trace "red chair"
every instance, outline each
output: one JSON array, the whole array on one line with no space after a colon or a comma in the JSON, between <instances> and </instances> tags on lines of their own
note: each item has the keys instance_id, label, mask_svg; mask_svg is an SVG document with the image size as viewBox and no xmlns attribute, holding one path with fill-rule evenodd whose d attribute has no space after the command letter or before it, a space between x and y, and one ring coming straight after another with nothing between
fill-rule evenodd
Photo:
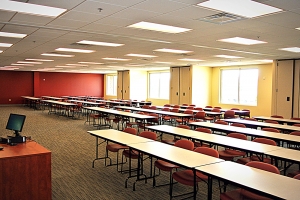
<instances>
[{"instance_id":1,"label":"red chair","mask_svg":"<svg viewBox=\"0 0 300 200\"><path fill-rule=\"evenodd\" d=\"M246 127L244 124L238 123L232 123L231 126L239 127L243 128L247 128Z\"/></svg>"},{"instance_id":2,"label":"red chair","mask_svg":"<svg viewBox=\"0 0 300 200\"><path fill-rule=\"evenodd\" d=\"M237 163L243 164L247 164L248 162L255 161L260 161L271 164L272 163L272 159L268 157L264 156L260 156L252 155L253 156L240 158L237 161ZM274 140L265 138L255 138L255 139L251 141L256 142L270 145L277 146L277 144Z\"/></svg>"},{"instance_id":3,"label":"red chair","mask_svg":"<svg viewBox=\"0 0 300 200\"><path fill-rule=\"evenodd\" d=\"M210 134L212 133L211 129L202 127L199 127L194 130L196 131L202 132ZM210 147L210 145L208 144L206 144L202 142L194 142L194 146L197 147Z\"/></svg>"},{"instance_id":4,"label":"red chair","mask_svg":"<svg viewBox=\"0 0 300 200\"><path fill-rule=\"evenodd\" d=\"M219 156L220 158L228 161L232 161L237 157L245 156L246 154L246 152L229 148L225 148L225 150L221 150L217 152L219 152ZM230 137L245 140L247 140L247 136L243 134L239 133L230 133L226 136Z\"/></svg>"},{"instance_id":5,"label":"red chair","mask_svg":"<svg viewBox=\"0 0 300 200\"><path fill-rule=\"evenodd\" d=\"M198 122L205 121L206 116L205 111L198 111L200 112L196 112L196 113L193 118L194 119L189 120L189 122Z\"/></svg>"},{"instance_id":6,"label":"red chair","mask_svg":"<svg viewBox=\"0 0 300 200\"><path fill-rule=\"evenodd\" d=\"M171 183L173 169L176 169L180 167L176 165L165 161L163 160L156 160L154 163L154 170L153 183L153 187L157 187L167 185ZM175 142L174 146L182 148L189 150L193 150L194 148L194 144L192 141L183 139ZM156 185L156 176L157 176L161 175L160 174L161 171L164 171L169 172L169 182L168 184ZM157 167L159 170L159 174L157 175L156 175L155 170Z\"/></svg>"},{"instance_id":7,"label":"red chair","mask_svg":"<svg viewBox=\"0 0 300 200\"><path fill-rule=\"evenodd\" d=\"M108 152L112 152L117 153L116 161L117 171L119 171L118 167L119 163L118 160L119 162L119 151L124 149L128 149L128 146L118 144L114 143L111 143L106 145L106 156L104 156L110 160L110 164L108 165L113 165L115 164L112 164L111 159L108 154L110 153ZM126 128L122 131L124 132L135 135L137 134L137 130L134 128L132 128L128 127L130 128ZM106 164L106 160L105 158L105 162Z\"/></svg>"},{"instance_id":8,"label":"red chair","mask_svg":"<svg viewBox=\"0 0 300 200\"><path fill-rule=\"evenodd\" d=\"M273 115L270 117L275 118L285 118L283 116L279 115Z\"/></svg>"},{"instance_id":9,"label":"red chair","mask_svg":"<svg viewBox=\"0 0 300 200\"><path fill-rule=\"evenodd\" d=\"M228 125L228 122L221 120L217 120L213 123L219 124L226 125Z\"/></svg>"},{"instance_id":10,"label":"red chair","mask_svg":"<svg viewBox=\"0 0 300 200\"><path fill-rule=\"evenodd\" d=\"M281 132L279 130L275 128L266 127L261 129L263 131L267 131L279 133Z\"/></svg>"},{"instance_id":11,"label":"red chair","mask_svg":"<svg viewBox=\"0 0 300 200\"><path fill-rule=\"evenodd\" d=\"M194 107L194 111L195 110L203 111L203 108L199 107Z\"/></svg>"},{"instance_id":12,"label":"red chair","mask_svg":"<svg viewBox=\"0 0 300 200\"><path fill-rule=\"evenodd\" d=\"M255 193L251 191L245 189L241 189L239 188L232 191L225 192L220 194L220 199L223 200L266 200L271 200L271 199ZM280 172L276 166L267 163L255 161L252 161L246 164L247 166L263 170L271 172L271 173L280 174Z\"/></svg>"},{"instance_id":13,"label":"red chair","mask_svg":"<svg viewBox=\"0 0 300 200\"><path fill-rule=\"evenodd\" d=\"M182 124L186 124L190 122L188 121L192 118L193 114L193 111L192 110L188 110L188 109L184 111L184 114L190 114L191 116L192 117L181 118L175 119L177 123Z\"/></svg>"},{"instance_id":14,"label":"red chair","mask_svg":"<svg viewBox=\"0 0 300 200\"><path fill-rule=\"evenodd\" d=\"M235 111L233 110L228 110L224 112L224 119L229 119L236 118L235 113Z\"/></svg>"},{"instance_id":15,"label":"red chair","mask_svg":"<svg viewBox=\"0 0 300 200\"><path fill-rule=\"evenodd\" d=\"M263 122L268 123L279 124L278 121L268 119Z\"/></svg>"},{"instance_id":16,"label":"red chair","mask_svg":"<svg viewBox=\"0 0 300 200\"><path fill-rule=\"evenodd\" d=\"M173 179L180 183L184 185L190 186L194 186L194 174L192 170L188 169L185 170L177 171L172 174L172 181L170 185L170 198L172 198L173 186ZM194 151L199 153L207 155L218 158L219 156L218 151L214 149L205 147L197 147ZM209 180L208 179L208 177L202 173L198 171L196 173L196 177L197 189L198 187L198 182L205 181Z\"/></svg>"}]
</instances>

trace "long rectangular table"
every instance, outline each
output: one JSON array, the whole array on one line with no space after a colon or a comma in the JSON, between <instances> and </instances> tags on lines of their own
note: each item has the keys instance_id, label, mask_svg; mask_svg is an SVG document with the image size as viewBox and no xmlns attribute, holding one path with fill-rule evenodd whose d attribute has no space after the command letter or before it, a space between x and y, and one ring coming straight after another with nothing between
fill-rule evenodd
<instances>
[{"instance_id":1,"label":"long rectangular table","mask_svg":"<svg viewBox=\"0 0 300 200\"><path fill-rule=\"evenodd\" d=\"M208 175L211 177L230 182L240 187L257 191L262 193L268 196L273 199L279 199L298 200L300 196L300 181L292 178L258 169L244 165L229 161L226 161L200 167L196 167L196 169ZM208 194L212 195L212 179L209 179L209 189Z\"/></svg>"},{"instance_id":2,"label":"long rectangular table","mask_svg":"<svg viewBox=\"0 0 300 200\"><path fill-rule=\"evenodd\" d=\"M37 106L40 102L41 98L34 97L28 96L21 96L24 100L24 105L34 109L35 110L39 108Z\"/></svg>"},{"instance_id":3,"label":"long rectangular table","mask_svg":"<svg viewBox=\"0 0 300 200\"><path fill-rule=\"evenodd\" d=\"M287 125L300 124L300 120L297 120L282 118L268 117L264 116L254 116L256 117L252 117L260 121L271 120L277 121L278 123L282 124L286 123Z\"/></svg>"},{"instance_id":4,"label":"long rectangular table","mask_svg":"<svg viewBox=\"0 0 300 200\"><path fill-rule=\"evenodd\" d=\"M235 132L244 134L249 136L256 137L263 137L275 140L276 141L280 142L280 146L283 146L283 142L289 143L290 142L296 143L300 143L300 137L298 136L286 134L272 132L268 131L256 130L257 129L244 128L232 126L220 124L211 123L207 122L191 122L193 123L188 123L192 126L196 126L208 128L214 130L212 131L216 131L228 133Z\"/></svg>"},{"instance_id":5,"label":"long rectangular table","mask_svg":"<svg viewBox=\"0 0 300 200\"><path fill-rule=\"evenodd\" d=\"M77 104L65 102L52 100L42 100L43 104L48 104L48 114L54 113L60 115L64 115L70 117L74 117L74 109L77 105Z\"/></svg>"},{"instance_id":6,"label":"long rectangular table","mask_svg":"<svg viewBox=\"0 0 300 200\"><path fill-rule=\"evenodd\" d=\"M247 120L241 119L224 119L224 121L231 123L238 123L245 124L246 126L250 128L254 128L261 127L261 128L266 127L274 128L278 129L282 131L286 131L290 132L295 131L300 131L300 127L288 125L277 124L271 123L260 122Z\"/></svg>"}]
</instances>

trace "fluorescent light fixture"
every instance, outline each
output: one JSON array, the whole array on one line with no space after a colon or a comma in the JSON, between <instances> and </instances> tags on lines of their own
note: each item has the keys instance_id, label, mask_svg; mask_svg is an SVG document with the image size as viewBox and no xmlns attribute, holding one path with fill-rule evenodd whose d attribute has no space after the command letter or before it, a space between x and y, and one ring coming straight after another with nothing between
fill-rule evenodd
<instances>
[{"instance_id":1,"label":"fluorescent light fixture","mask_svg":"<svg viewBox=\"0 0 300 200\"><path fill-rule=\"evenodd\" d=\"M290 47L286 48L282 48L278 50L282 50L292 52L299 53L300 52L300 48L298 47Z\"/></svg>"},{"instance_id":2,"label":"fluorescent light fixture","mask_svg":"<svg viewBox=\"0 0 300 200\"><path fill-rule=\"evenodd\" d=\"M116 58L101 58L105 60L109 60L122 61L128 61L132 59L128 59Z\"/></svg>"},{"instance_id":3,"label":"fluorescent light fixture","mask_svg":"<svg viewBox=\"0 0 300 200\"><path fill-rule=\"evenodd\" d=\"M226 58L233 58L231 59L240 58L244 58L242 57L237 56L223 55L215 55L215 57Z\"/></svg>"},{"instance_id":4,"label":"fluorescent light fixture","mask_svg":"<svg viewBox=\"0 0 300 200\"><path fill-rule=\"evenodd\" d=\"M174 53L183 54L186 53L190 53L193 51L180 50L172 49L168 49L164 48L162 49L157 49L153 51L157 51L159 52Z\"/></svg>"},{"instance_id":5,"label":"fluorescent light fixture","mask_svg":"<svg viewBox=\"0 0 300 200\"><path fill-rule=\"evenodd\" d=\"M0 6L0 10L4 10L8 11L17 12L34 15L39 15L49 17L56 17L66 11L66 9L52 7L39 5L35 4L20 2L14 1L2 0Z\"/></svg>"},{"instance_id":6,"label":"fluorescent light fixture","mask_svg":"<svg viewBox=\"0 0 300 200\"><path fill-rule=\"evenodd\" d=\"M123 46L124 44L111 43L103 42L93 41L83 40L76 43L83 44L94 45L103 46L107 46L114 47Z\"/></svg>"},{"instance_id":7,"label":"fluorescent light fixture","mask_svg":"<svg viewBox=\"0 0 300 200\"><path fill-rule=\"evenodd\" d=\"M13 63L10 65L21 66L35 66L32 64L25 64L17 63Z\"/></svg>"},{"instance_id":8,"label":"fluorescent light fixture","mask_svg":"<svg viewBox=\"0 0 300 200\"><path fill-rule=\"evenodd\" d=\"M11 70L20 69L18 67L12 66L3 66L5 67L0 67L0 70Z\"/></svg>"},{"instance_id":9,"label":"fluorescent light fixture","mask_svg":"<svg viewBox=\"0 0 300 200\"><path fill-rule=\"evenodd\" d=\"M59 65L61 66L56 66L54 67L67 68L74 68L76 66L63 66Z\"/></svg>"},{"instance_id":10,"label":"fluorescent light fixture","mask_svg":"<svg viewBox=\"0 0 300 200\"><path fill-rule=\"evenodd\" d=\"M79 62L78 63L82 64L86 64L97 65L101 65L105 63L93 62Z\"/></svg>"},{"instance_id":11,"label":"fluorescent light fixture","mask_svg":"<svg viewBox=\"0 0 300 200\"><path fill-rule=\"evenodd\" d=\"M261 60L257 60L257 61L267 63L273 63L273 60L265 59Z\"/></svg>"},{"instance_id":12,"label":"fluorescent light fixture","mask_svg":"<svg viewBox=\"0 0 300 200\"><path fill-rule=\"evenodd\" d=\"M217 40L218 41L232 43L247 45L251 45L258 44L267 43L263 41L249 39L245 38L237 37L232 37L234 38L229 38Z\"/></svg>"},{"instance_id":13,"label":"fluorescent light fixture","mask_svg":"<svg viewBox=\"0 0 300 200\"><path fill-rule=\"evenodd\" d=\"M89 53L96 52L94 50L90 50L80 49L66 48L58 48L54 50L59 51L69 52L84 53Z\"/></svg>"},{"instance_id":14,"label":"fluorescent light fixture","mask_svg":"<svg viewBox=\"0 0 300 200\"><path fill-rule=\"evenodd\" d=\"M153 55L152 55L138 54L126 54L126 56L139 57L148 57L146 58L158 57Z\"/></svg>"},{"instance_id":15,"label":"fluorescent light fixture","mask_svg":"<svg viewBox=\"0 0 300 200\"><path fill-rule=\"evenodd\" d=\"M61 54L51 53L44 53L40 55L46 56L50 56L63 57L74 57L74 55Z\"/></svg>"},{"instance_id":16,"label":"fluorescent light fixture","mask_svg":"<svg viewBox=\"0 0 300 200\"><path fill-rule=\"evenodd\" d=\"M29 64L44 64L41 62L37 62L23 61L19 61L16 63Z\"/></svg>"},{"instance_id":17,"label":"fluorescent light fixture","mask_svg":"<svg viewBox=\"0 0 300 200\"><path fill-rule=\"evenodd\" d=\"M260 16L278 12L282 11L282 9L277 8L267 5L250 0L209 0L204 2L197 4L199 6L219 11L221 11L241 16L248 18L252 18Z\"/></svg>"},{"instance_id":18,"label":"fluorescent light fixture","mask_svg":"<svg viewBox=\"0 0 300 200\"><path fill-rule=\"evenodd\" d=\"M10 47L14 44L7 43L0 43L0 47Z\"/></svg>"},{"instance_id":19,"label":"fluorescent light fixture","mask_svg":"<svg viewBox=\"0 0 300 200\"><path fill-rule=\"evenodd\" d=\"M141 66L146 66L142 64L137 64L131 63L133 64L126 64L126 66L136 67Z\"/></svg>"},{"instance_id":20,"label":"fluorescent light fixture","mask_svg":"<svg viewBox=\"0 0 300 200\"><path fill-rule=\"evenodd\" d=\"M48 62L53 61L55 60L41 59L26 59L25 60L31 61L35 61Z\"/></svg>"},{"instance_id":21,"label":"fluorescent light fixture","mask_svg":"<svg viewBox=\"0 0 300 200\"><path fill-rule=\"evenodd\" d=\"M28 35L26 34L13 33L5 32L0 32L0 37L6 37L19 38L23 38Z\"/></svg>"},{"instance_id":22,"label":"fluorescent light fixture","mask_svg":"<svg viewBox=\"0 0 300 200\"><path fill-rule=\"evenodd\" d=\"M0 54L1 53L4 51L0 50Z\"/></svg>"},{"instance_id":23,"label":"fluorescent light fixture","mask_svg":"<svg viewBox=\"0 0 300 200\"><path fill-rule=\"evenodd\" d=\"M89 65L79 64L65 64L68 66L74 66L85 67Z\"/></svg>"},{"instance_id":24,"label":"fluorescent light fixture","mask_svg":"<svg viewBox=\"0 0 300 200\"><path fill-rule=\"evenodd\" d=\"M205 61L200 59L194 59L185 58L181 59L177 59L183 61L189 61L194 62Z\"/></svg>"},{"instance_id":25,"label":"fluorescent light fixture","mask_svg":"<svg viewBox=\"0 0 300 200\"><path fill-rule=\"evenodd\" d=\"M167 62L157 61L153 63L164 64L172 64L172 62Z\"/></svg>"},{"instance_id":26,"label":"fluorescent light fixture","mask_svg":"<svg viewBox=\"0 0 300 200\"><path fill-rule=\"evenodd\" d=\"M177 27L166 25L159 24L155 23L146 22L142 21L128 26L126 27L142 29L146 30L150 30L155 31L169 33L180 33L188 31L192 30L191 29L181 28L182 27Z\"/></svg>"}]
</instances>

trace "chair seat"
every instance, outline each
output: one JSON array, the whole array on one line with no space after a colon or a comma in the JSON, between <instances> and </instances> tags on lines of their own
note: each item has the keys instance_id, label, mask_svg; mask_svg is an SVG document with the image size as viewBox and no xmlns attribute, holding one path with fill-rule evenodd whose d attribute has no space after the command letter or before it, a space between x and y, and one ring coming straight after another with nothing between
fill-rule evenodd
<instances>
[{"instance_id":1,"label":"chair seat","mask_svg":"<svg viewBox=\"0 0 300 200\"><path fill-rule=\"evenodd\" d=\"M197 147L210 147L210 145L205 143L198 142L194 142L195 149Z\"/></svg>"},{"instance_id":2,"label":"chair seat","mask_svg":"<svg viewBox=\"0 0 300 200\"><path fill-rule=\"evenodd\" d=\"M230 149L225 149L227 150L217 151L219 152L219 156L221 159L228 160L233 160L233 158L241 156L245 156L246 154L246 152L244 152L236 150Z\"/></svg>"},{"instance_id":3,"label":"chair seat","mask_svg":"<svg viewBox=\"0 0 300 200\"><path fill-rule=\"evenodd\" d=\"M185 185L194 186L194 175L192 170L183 170L181 171L177 171L172 174L173 178L174 179L178 182L183 184ZM196 174L196 182L201 182L199 181L207 180L208 178L208 177L200 172L197 171Z\"/></svg>"},{"instance_id":4,"label":"chair seat","mask_svg":"<svg viewBox=\"0 0 300 200\"><path fill-rule=\"evenodd\" d=\"M269 158L263 158L263 160L260 160L260 158L256 156L251 156L251 161L261 161L267 163L272 164L272 160Z\"/></svg>"},{"instance_id":5,"label":"chair seat","mask_svg":"<svg viewBox=\"0 0 300 200\"><path fill-rule=\"evenodd\" d=\"M176 143L177 139L163 139L165 140L161 140L161 142L166 143L172 145L174 145Z\"/></svg>"},{"instance_id":6,"label":"chair seat","mask_svg":"<svg viewBox=\"0 0 300 200\"><path fill-rule=\"evenodd\" d=\"M124 156L129 158L130 157L133 159L138 159L139 156L137 155L139 154L138 151L132 150L130 151L129 149L125 149L123 152L123 154Z\"/></svg>"},{"instance_id":7,"label":"chair seat","mask_svg":"<svg viewBox=\"0 0 300 200\"><path fill-rule=\"evenodd\" d=\"M298 171L293 171L288 173L287 176L292 177L296 176L296 175L300 174L300 170L296 170Z\"/></svg>"},{"instance_id":8,"label":"chair seat","mask_svg":"<svg viewBox=\"0 0 300 200\"><path fill-rule=\"evenodd\" d=\"M108 144L106 147L106 149L112 152L117 152L122 149L128 149L128 146L126 146L118 144Z\"/></svg>"},{"instance_id":9,"label":"chair seat","mask_svg":"<svg viewBox=\"0 0 300 200\"><path fill-rule=\"evenodd\" d=\"M179 166L173 164L162 160L158 160L156 161L155 162L155 166L159 168L160 170L167 171L172 171L172 169L177 168L179 168Z\"/></svg>"},{"instance_id":10,"label":"chair seat","mask_svg":"<svg viewBox=\"0 0 300 200\"><path fill-rule=\"evenodd\" d=\"M227 193L221 193L220 195L220 199L223 200L256 200L272 200L269 198L258 195L246 190L240 189L236 189L236 190L225 192Z\"/></svg>"}]
</instances>

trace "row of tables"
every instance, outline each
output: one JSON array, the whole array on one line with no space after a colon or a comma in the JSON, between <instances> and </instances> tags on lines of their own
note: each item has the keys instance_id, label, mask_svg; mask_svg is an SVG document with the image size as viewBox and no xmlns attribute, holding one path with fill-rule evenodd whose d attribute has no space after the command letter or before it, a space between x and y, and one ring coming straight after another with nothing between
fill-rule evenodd
<instances>
[{"instance_id":1,"label":"row of tables","mask_svg":"<svg viewBox=\"0 0 300 200\"><path fill-rule=\"evenodd\" d=\"M196 170L209 175L208 191L208 195L207 199L212 199L212 178L216 178L220 180L227 181L238 185L238 186L264 193L272 198L279 199L298 199L300 192L298 189L300 186L300 181L285 176L272 173L224 160L197 153L170 145L162 143L158 141L148 141L147 139L121 132L116 130L109 129L105 130L88 131L91 135L96 137L96 158L94 161L98 159L98 138L127 146L132 149L152 156L159 159L162 159L180 166L186 168L192 169L194 173L194 181L195 179ZM210 134L202 133L190 130L178 130L179 128L163 125L147 127L151 130L161 131L176 135L181 134L181 136L185 135L185 137L210 142L214 141L214 143L224 145L225 141L222 140L226 137ZM275 156L277 152L277 157L286 153L284 148L261 144L251 144L249 140L247 146L240 144L239 148L243 149L248 148L249 151L251 147L259 149L251 151ZM196 199L196 182L194 182L194 199ZM237 146L240 141L234 142ZM225 137L219 140L218 137ZM226 141L230 144L232 141ZM206 137L212 136L210 139Z\"/></svg>"}]
</instances>

